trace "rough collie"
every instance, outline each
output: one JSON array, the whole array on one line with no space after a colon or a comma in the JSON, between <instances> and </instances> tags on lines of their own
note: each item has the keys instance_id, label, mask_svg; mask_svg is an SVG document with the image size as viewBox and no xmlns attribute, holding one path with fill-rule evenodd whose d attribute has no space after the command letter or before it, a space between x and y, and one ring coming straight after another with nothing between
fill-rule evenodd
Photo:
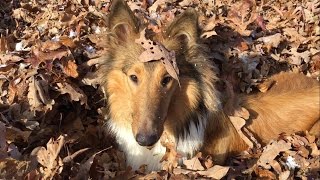
<instances>
[{"instance_id":1,"label":"rough collie","mask_svg":"<svg viewBox=\"0 0 320 180\"><path fill-rule=\"evenodd\" d=\"M114 134L121 149L125 152L128 165L135 169L142 165L147 165L148 170L156 170L161 168L160 161L167 149L162 146L159 140L165 132L175 139L177 152L185 158L191 157L198 151L211 155L217 164L223 164L227 157L240 152L248 148L245 142L241 139L233 125L223 111L224 92L219 92L216 87L216 83L219 79L214 64L208 59L206 46L201 43L197 12L191 9L187 10L176 18L164 31L148 38L152 42L174 53L179 72L178 76L179 82L173 77L161 60L153 59L143 62L140 57L145 50L143 46L135 41L141 37L141 32L145 27L134 14L123 0L115 0L112 4L108 22L109 33L108 38L108 54L105 58L105 62L98 71L103 78L107 102L107 111L105 115L109 129ZM300 74L281 73L270 78L275 82L269 90L264 93L240 97L240 106L245 107L250 113L250 118L246 125L261 143L266 143L271 139L276 138L281 132L292 133L299 131L310 130L316 134L319 129L319 85L317 81Z\"/></svg>"}]
</instances>

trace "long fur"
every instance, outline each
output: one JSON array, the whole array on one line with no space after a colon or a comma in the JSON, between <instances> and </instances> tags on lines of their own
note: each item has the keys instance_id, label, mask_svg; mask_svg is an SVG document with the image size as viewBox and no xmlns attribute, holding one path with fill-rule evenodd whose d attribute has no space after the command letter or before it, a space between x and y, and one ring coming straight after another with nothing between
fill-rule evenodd
<instances>
[{"instance_id":1,"label":"long fur","mask_svg":"<svg viewBox=\"0 0 320 180\"><path fill-rule=\"evenodd\" d=\"M166 151L159 141L150 149L139 145L136 141L136 135L141 132L146 134L156 132L161 136L162 132L166 131L174 137L177 144L177 150L185 157L191 157L199 150L213 156L216 163L223 164L227 156L244 151L248 147L239 136L228 118L223 111L221 100L225 93L216 90L215 83L219 80L217 76L218 72L213 63L206 56L207 48L201 42L199 38L199 30L197 22L198 17L195 11L187 10L173 21L163 34L157 35L151 38L162 43L167 49L175 51L177 62L180 72L179 76L181 87L177 87L176 81L171 83L169 88L164 90L157 85L165 72L163 65L159 62L140 63L138 58L144 49L133 41L139 38L139 33L143 27L138 22L129 8L122 0L115 0L112 5L108 23L110 29L109 42L109 53L105 59L105 63L97 72L103 79L107 100L106 117L110 131L114 133L120 147L125 152L129 165L136 169L143 164L148 164L148 170L156 170L161 167L160 160ZM283 73L270 78L276 82L266 93L244 97L239 97L242 105L250 111L250 120L248 127L263 143L267 143L270 139L275 138L282 132L290 133L312 129L314 133L319 125L319 83L315 80L308 78L303 75ZM133 84L128 77L132 72L136 73L141 79L139 86Z\"/></svg>"}]
</instances>

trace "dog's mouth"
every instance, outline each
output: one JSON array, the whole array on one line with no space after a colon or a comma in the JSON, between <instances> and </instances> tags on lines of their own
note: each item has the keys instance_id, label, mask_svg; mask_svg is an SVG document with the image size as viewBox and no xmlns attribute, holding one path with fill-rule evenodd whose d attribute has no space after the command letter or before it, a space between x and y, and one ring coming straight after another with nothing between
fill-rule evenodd
<instances>
[{"instance_id":1,"label":"dog's mouth","mask_svg":"<svg viewBox=\"0 0 320 180\"><path fill-rule=\"evenodd\" d=\"M151 150L155 147L155 144L151 146L146 146L145 145L146 149Z\"/></svg>"}]
</instances>

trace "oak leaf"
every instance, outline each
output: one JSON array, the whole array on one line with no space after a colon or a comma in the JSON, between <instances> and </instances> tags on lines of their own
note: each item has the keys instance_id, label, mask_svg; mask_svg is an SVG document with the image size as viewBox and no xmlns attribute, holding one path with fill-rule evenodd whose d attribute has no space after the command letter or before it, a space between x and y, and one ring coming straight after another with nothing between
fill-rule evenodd
<instances>
[{"instance_id":1,"label":"oak leaf","mask_svg":"<svg viewBox=\"0 0 320 180\"><path fill-rule=\"evenodd\" d=\"M48 142L47 144L47 148L43 147L40 147L40 148L36 154L37 161L44 167L39 170L44 174L44 179L49 178L51 179L56 173L60 174L63 168L63 164L62 159L58 156L64 144L64 136L60 135L55 141L52 137Z\"/></svg>"},{"instance_id":2,"label":"oak leaf","mask_svg":"<svg viewBox=\"0 0 320 180\"><path fill-rule=\"evenodd\" d=\"M139 57L140 61L143 62L147 62L157 60L161 60L170 76L178 81L178 82L180 86L179 77L179 69L178 69L174 51L170 51L164 47L161 43L153 41L146 39L145 34L145 28L140 34L140 38L135 40L136 43L141 45L145 50Z\"/></svg>"}]
</instances>

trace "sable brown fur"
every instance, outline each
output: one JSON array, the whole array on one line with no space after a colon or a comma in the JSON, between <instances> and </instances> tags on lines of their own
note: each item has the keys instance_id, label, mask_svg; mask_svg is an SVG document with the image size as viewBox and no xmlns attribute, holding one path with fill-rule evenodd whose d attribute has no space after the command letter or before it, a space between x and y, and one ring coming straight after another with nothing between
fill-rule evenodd
<instances>
[{"instance_id":1,"label":"sable brown fur","mask_svg":"<svg viewBox=\"0 0 320 180\"><path fill-rule=\"evenodd\" d=\"M199 37L200 33L197 20L198 16L194 10L187 10L173 21L168 27L163 34L151 37L155 41L162 43L167 49L175 51L178 67L180 71L179 76L181 87L173 79L165 86L160 85L168 74L160 61L154 61L143 63L139 61L139 55L143 52L143 48L133 41L139 38L139 32L144 28L122 0L115 0L112 5L107 27L110 27L108 54L105 58L105 62L98 71L100 77L102 73L107 100L107 111L106 116L112 132L116 134L117 139L128 157L133 156L129 149L125 149L126 143L136 143L137 152L140 147L136 142L126 142L126 136L137 139L138 133L147 136L153 134L159 140L164 131L168 133L180 141L189 145L186 151L187 155L193 155L192 151L202 151L213 156L216 163L222 164L227 156L243 151L248 147L239 136L228 118L223 111L221 100L225 94L216 90L215 83L219 80L217 76L218 72L212 62L208 60L206 53L208 49L201 42ZM239 98L242 106L250 111L250 118L247 126L263 144L275 138L282 132L291 133L312 129L314 133L319 125L319 85L317 81L299 74L282 73L271 77L275 82L266 93L262 93ZM188 136L192 131L192 123L204 134L199 140L200 148L188 141ZM138 78L137 83L132 80L132 74ZM204 122L200 119L205 119L205 128L201 129Z\"/></svg>"}]
</instances>

